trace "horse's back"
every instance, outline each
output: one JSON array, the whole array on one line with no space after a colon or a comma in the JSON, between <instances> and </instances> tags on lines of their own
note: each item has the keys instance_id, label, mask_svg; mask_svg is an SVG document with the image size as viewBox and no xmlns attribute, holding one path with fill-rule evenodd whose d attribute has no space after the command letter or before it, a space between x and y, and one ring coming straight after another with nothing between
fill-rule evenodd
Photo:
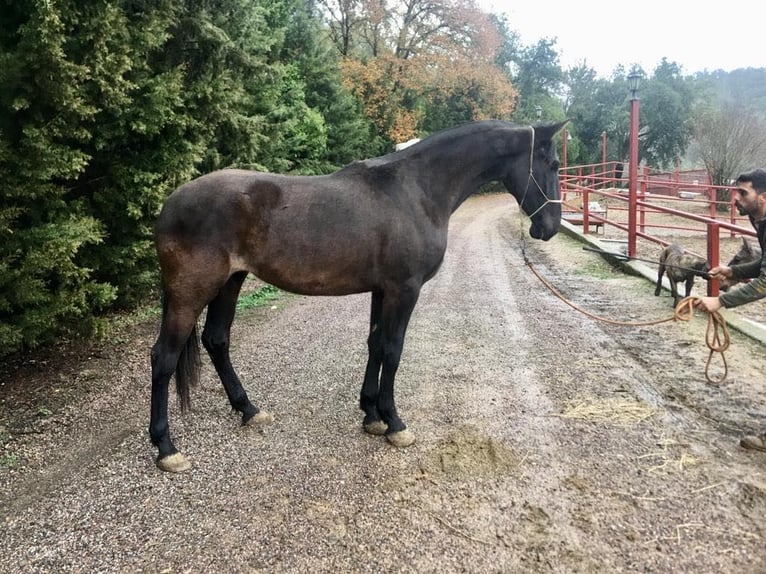
<instances>
[{"instance_id":1,"label":"horse's back","mask_svg":"<svg viewBox=\"0 0 766 574\"><path fill-rule=\"evenodd\" d=\"M181 186L168 197L156 223L156 234L185 233L197 236L216 236L220 230L248 229L261 228L279 235L284 241L302 234L314 245L322 241L335 242L344 238L354 241L379 229L399 226L413 216L413 203L402 191L402 186L387 169L373 168L365 162L355 162L330 175L316 176L293 176L233 169L221 170L201 176Z\"/></svg>"},{"instance_id":2,"label":"horse's back","mask_svg":"<svg viewBox=\"0 0 766 574\"><path fill-rule=\"evenodd\" d=\"M165 225L175 223L179 220L197 216L204 219L216 216L241 207L245 203L253 196L249 192L255 189L259 189L258 197L266 201L270 198L278 199L280 191L278 186L268 184L264 177L269 174L232 169L215 171L201 176L177 188L166 200L157 222L158 229Z\"/></svg>"},{"instance_id":3,"label":"horse's back","mask_svg":"<svg viewBox=\"0 0 766 574\"><path fill-rule=\"evenodd\" d=\"M290 176L238 170L223 170L200 177L178 188L168 199L158 220L155 233L160 259L177 259L180 244L190 256L205 253L206 265L220 269L223 275L245 270L282 289L305 294L343 294L374 290L380 287L383 275L405 278L424 260L441 259L447 237L424 238L428 226L417 222L413 209L404 201L381 191L388 185L370 178L371 169L361 163L327 176Z\"/></svg>"}]
</instances>

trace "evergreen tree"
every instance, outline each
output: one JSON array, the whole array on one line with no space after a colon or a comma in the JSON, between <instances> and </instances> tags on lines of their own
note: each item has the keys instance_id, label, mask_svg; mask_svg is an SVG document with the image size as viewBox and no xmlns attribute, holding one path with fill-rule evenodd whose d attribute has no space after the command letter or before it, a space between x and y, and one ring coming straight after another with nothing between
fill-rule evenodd
<instances>
[{"instance_id":1,"label":"evergreen tree","mask_svg":"<svg viewBox=\"0 0 766 574\"><path fill-rule=\"evenodd\" d=\"M650 165L666 169L674 168L688 146L692 135L692 124L691 119L693 103L693 94L690 83L683 76L679 65L663 58L659 66L655 69L652 77L642 85L641 96L641 109L642 123L645 127L642 131L641 144L642 158Z\"/></svg>"},{"instance_id":2,"label":"evergreen tree","mask_svg":"<svg viewBox=\"0 0 766 574\"><path fill-rule=\"evenodd\" d=\"M287 129L269 118L286 87L284 67L275 62L291 12L290 3L261 0L188 0L182 4L168 0L126 0L110 3L46 2L30 0L11 4L0 24L0 176L4 184L0 206L2 264L0 268L0 343L4 352L39 344L61 333L91 330L96 315L113 305L126 306L141 300L156 283L156 260L152 243L152 224L165 197L174 187L201 172L236 164L279 165L274 153L284 154Z\"/></svg>"},{"instance_id":3,"label":"evergreen tree","mask_svg":"<svg viewBox=\"0 0 766 574\"><path fill-rule=\"evenodd\" d=\"M203 154L207 143L190 129L194 122L185 109L184 66L158 66L173 28L180 14L172 1L156 2L84 3L73 2L67 9L67 17L71 22L69 58L89 71L82 85L85 96L95 113L86 125L90 135L80 148L90 157L87 165L71 185L66 197L71 207L90 215L102 224L107 240L102 244L90 246L84 250L84 262L93 269L95 278L116 288L116 306L127 306L139 301L156 284L155 257L152 239L152 223L168 191L193 175L195 164Z\"/></svg>"},{"instance_id":4,"label":"evergreen tree","mask_svg":"<svg viewBox=\"0 0 766 574\"><path fill-rule=\"evenodd\" d=\"M627 134L629 127L628 110L626 100L627 94L624 77L620 80L617 76L611 80L597 77L594 70L583 63L569 70L566 75L569 88L566 113L566 117L572 120L572 127L570 131L575 133L580 145L576 148L577 154L569 153L568 164L592 164L601 162L602 154L602 133L607 132L608 160L627 160Z\"/></svg>"},{"instance_id":5,"label":"evergreen tree","mask_svg":"<svg viewBox=\"0 0 766 574\"><path fill-rule=\"evenodd\" d=\"M384 140L375 137L374 127L362 113L361 105L343 85L341 77L337 52L321 26L319 15L314 13L311 0L298 0L287 33L281 59L287 62L294 62L304 85L305 105L322 115L326 129L326 145L324 161L314 167L316 173L331 171L354 160L378 155L386 150Z\"/></svg>"},{"instance_id":6,"label":"evergreen tree","mask_svg":"<svg viewBox=\"0 0 766 574\"><path fill-rule=\"evenodd\" d=\"M518 104L513 118L520 122L528 122L535 118L534 107L540 105L549 110L545 117L550 120L557 116L553 112L549 101L557 96L561 90L565 76L559 64L559 56L555 49L555 40L543 39L534 44L520 49L515 57L515 72L512 76L512 80L518 91Z\"/></svg>"},{"instance_id":7,"label":"evergreen tree","mask_svg":"<svg viewBox=\"0 0 766 574\"><path fill-rule=\"evenodd\" d=\"M89 100L85 86L90 70L69 58L71 21L64 13L73 6L28 0L6 4L0 24L0 179L3 183L0 204L0 352L4 354L51 340L62 333L86 330L93 326L93 314L106 307L115 296L114 287L93 278L93 269L82 263L83 247L104 242L104 228L97 220L67 201L68 188L84 173L91 158L84 147L93 136L87 128L93 121L97 111Z\"/></svg>"}]
</instances>

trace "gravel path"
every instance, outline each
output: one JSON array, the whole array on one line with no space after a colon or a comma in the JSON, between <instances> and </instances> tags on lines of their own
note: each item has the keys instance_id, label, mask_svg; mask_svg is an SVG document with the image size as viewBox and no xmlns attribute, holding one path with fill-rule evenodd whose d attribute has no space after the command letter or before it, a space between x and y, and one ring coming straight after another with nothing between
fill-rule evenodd
<instances>
[{"instance_id":1,"label":"gravel path","mask_svg":"<svg viewBox=\"0 0 766 574\"><path fill-rule=\"evenodd\" d=\"M333 572L604 572L766 572L766 455L744 452L737 445L740 434L766 428L763 347L734 332L727 356L730 380L720 388L705 383L704 319L631 329L592 320L564 305L530 273L519 254L517 207L508 196L471 197L452 218L448 252L442 270L424 289L412 319L397 380L397 406L418 442L402 451L362 432L357 401L365 362L369 296L313 298L284 295L272 306L241 313L234 325L232 358L253 401L276 415L275 423L262 429L241 428L208 362L188 415L171 408L171 428L177 445L195 465L187 474L171 475L156 470L147 431L149 390L148 350L156 333L153 324L131 330L113 359L104 350L54 374L50 365L26 365L12 374L43 390L33 406L23 400L18 380L0 385L2 450L19 463L0 465L0 572ZM669 316L670 296L656 297L647 281L621 274L561 234L548 243L528 242L532 263L567 297L596 315L633 321ZM42 417L39 404L54 404L56 393L70 398Z\"/></svg>"}]
</instances>

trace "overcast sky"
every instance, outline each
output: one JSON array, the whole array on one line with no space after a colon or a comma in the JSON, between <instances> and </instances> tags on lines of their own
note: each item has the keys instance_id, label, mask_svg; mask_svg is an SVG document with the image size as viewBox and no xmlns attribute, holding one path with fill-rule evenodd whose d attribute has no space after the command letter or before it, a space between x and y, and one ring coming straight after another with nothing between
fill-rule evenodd
<instances>
[{"instance_id":1,"label":"overcast sky","mask_svg":"<svg viewBox=\"0 0 766 574\"><path fill-rule=\"evenodd\" d=\"M648 0L608 3L602 0L476 0L483 9L498 14L505 14L510 28L518 32L524 45L534 44L541 38L557 39L555 47L560 56L560 64L565 69L584 62L602 77L609 77L616 66L622 64L628 69L637 62L649 75L664 57L681 65L685 74L722 69L726 71L749 67L766 67L766 34L763 27L766 15L766 4L760 0L724 0L720 2L694 2L686 0Z\"/></svg>"}]
</instances>

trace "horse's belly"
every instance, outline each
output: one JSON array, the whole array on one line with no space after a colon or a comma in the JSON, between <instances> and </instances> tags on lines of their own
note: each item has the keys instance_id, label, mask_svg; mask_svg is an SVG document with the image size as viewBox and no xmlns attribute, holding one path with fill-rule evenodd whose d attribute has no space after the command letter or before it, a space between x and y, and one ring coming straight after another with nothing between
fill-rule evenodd
<instances>
[{"instance_id":1,"label":"horse's belly","mask_svg":"<svg viewBox=\"0 0 766 574\"><path fill-rule=\"evenodd\" d=\"M422 230L405 229L406 233L394 233L396 226L390 224L383 232L361 224L349 217L348 230L326 225L322 236L315 233L309 236L299 228L291 234L281 226L276 230L274 225L265 237L251 235L249 241L242 245L240 259L247 262L247 270L268 283L291 292L310 295L342 295L380 290L391 284L403 283L415 277L425 282L436 272L446 250L446 234L425 235ZM357 231L364 226L364 232Z\"/></svg>"},{"instance_id":2,"label":"horse's belly","mask_svg":"<svg viewBox=\"0 0 766 574\"><path fill-rule=\"evenodd\" d=\"M339 276L326 273L301 273L303 274L261 272L255 274L262 280L283 290L304 295L324 295L333 296L367 292L376 289L372 283L354 275Z\"/></svg>"},{"instance_id":3,"label":"horse's belly","mask_svg":"<svg viewBox=\"0 0 766 574\"><path fill-rule=\"evenodd\" d=\"M295 293L309 295L341 295L371 291L376 288L374 273L375 266L372 262L340 252L329 254L316 253L316 250L303 249L288 253L282 253L258 258L256 262L248 266L248 270L261 279L281 289Z\"/></svg>"}]
</instances>

